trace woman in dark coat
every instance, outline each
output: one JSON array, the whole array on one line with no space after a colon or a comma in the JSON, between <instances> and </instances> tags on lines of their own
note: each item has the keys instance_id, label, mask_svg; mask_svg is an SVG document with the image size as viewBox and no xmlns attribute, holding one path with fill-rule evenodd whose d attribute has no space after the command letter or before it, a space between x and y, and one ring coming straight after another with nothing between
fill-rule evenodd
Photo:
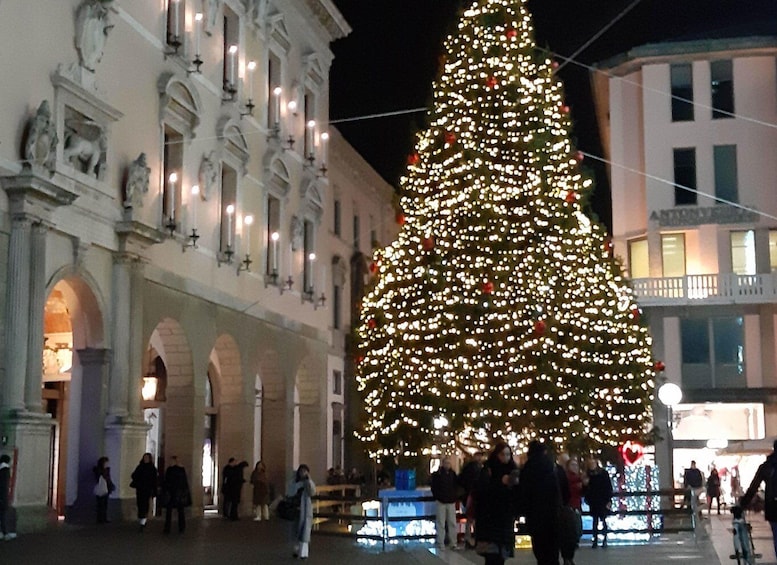
<instances>
[{"instance_id":1,"label":"woman in dark coat","mask_svg":"<svg viewBox=\"0 0 777 565\"><path fill-rule=\"evenodd\" d=\"M179 533L185 532L185 508L191 505L191 494L185 469L178 464L177 456L173 456L171 459L172 464L166 470L163 484L164 494L166 501L166 512L164 529L164 533L169 533L171 528L172 510L176 509L178 513L178 525Z\"/></svg>"},{"instance_id":2,"label":"woman in dark coat","mask_svg":"<svg viewBox=\"0 0 777 565\"><path fill-rule=\"evenodd\" d=\"M506 559L514 556L515 537L514 526L517 513L517 493L515 488L518 477L518 468L513 459L512 449L506 442L498 442L489 456L479 476L474 492L475 514L475 529L476 549L479 554L485 556L485 565L503 565Z\"/></svg>"},{"instance_id":3,"label":"woman in dark coat","mask_svg":"<svg viewBox=\"0 0 777 565\"><path fill-rule=\"evenodd\" d=\"M103 456L98 459L97 465L93 468L93 472L95 479L95 488L97 523L108 523L107 513L108 499L110 494L115 488L110 476L109 458ZM101 482L101 479L104 479L104 486Z\"/></svg>"},{"instance_id":4,"label":"woman in dark coat","mask_svg":"<svg viewBox=\"0 0 777 565\"><path fill-rule=\"evenodd\" d=\"M706 487L706 493L708 509L708 516L711 512L712 500L716 498L717 504L717 514L720 515L720 509L721 481L717 469L713 467L707 480Z\"/></svg>"},{"instance_id":5,"label":"woman in dark coat","mask_svg":"<svg viewBox=\"0 0 777 565\"><path fill-rule=\"evenodd\" d=\"M602 547L607 547L607 538L608 528L606 519L610 512L613 490L611 481L608 472L600 467L599 462L594 459L590 459L588 465L588 470L587 474L588 480L587 484L584 490L585 501L589 506L590 513L592 517L592 548L598 547L598 524L601 523L603 536Z\"/></svg>"},{"instance_id":6,"label":"woman in dark coat","mask_svg":"<svg viewBox=\"0 0 777 565\"><path fill-rule=\"evenodd\" d=\"M156 496L158 476L158 472L152 460L152 455L146 452L133 472L131 476L132 481L131 485L136 491L136 499L140 529L142 531L144 530L147 520L151 499Z\"/></svg>"}]
</instances>

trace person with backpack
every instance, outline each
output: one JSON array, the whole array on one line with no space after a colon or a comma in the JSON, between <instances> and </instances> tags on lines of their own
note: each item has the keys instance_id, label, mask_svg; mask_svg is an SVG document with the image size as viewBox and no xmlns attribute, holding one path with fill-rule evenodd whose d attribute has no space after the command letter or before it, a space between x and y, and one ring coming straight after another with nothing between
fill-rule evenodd
<instances>
[{"instance_id":1,"label":"person with backpack","mask_svg":"<svg viewBox=\"0 0 777 565\"><path fill-rule=\"evenodd\" d=\"M769 522L771 527L775 552L777 554L777 439L773 444L773 451L759 467L756 474L741 501L742 508L747 508L755 496L762 482L765 483L765 509L764 514L765 520Z\"/></svg>"}]
</instances>

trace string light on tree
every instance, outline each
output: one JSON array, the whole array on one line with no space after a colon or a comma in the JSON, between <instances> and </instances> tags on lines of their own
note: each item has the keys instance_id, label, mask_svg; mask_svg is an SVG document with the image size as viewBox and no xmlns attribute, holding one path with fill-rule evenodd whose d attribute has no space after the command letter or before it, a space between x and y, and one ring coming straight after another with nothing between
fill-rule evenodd
<instances>
[{"instance_id":1,"label":"string light on tree","mask_svg":"<svg viewBox=\"0 0 777 565\"><path fill-rule=\"evenodd\" d=\"M580 169L581 155L570 142L571 120L554 63L537 51L525 0L475 0L462 16L456 33L447 38L428 128L418 135L414 153L409 154L397 221L401 228L396 242L376 252L373 285L362 304L356 338L357 379L367 418L358 433L373 456L390 455L410 456L457 447L485 447L501 436L520 449L533 438L544 437L563 447L583 449L622 445L626 440L643 441L652 426L650 410L655 372L647 329L633 313L638 308L602 227L587 216L585 207L593 185Z\"/></svg>"}]
</instances>

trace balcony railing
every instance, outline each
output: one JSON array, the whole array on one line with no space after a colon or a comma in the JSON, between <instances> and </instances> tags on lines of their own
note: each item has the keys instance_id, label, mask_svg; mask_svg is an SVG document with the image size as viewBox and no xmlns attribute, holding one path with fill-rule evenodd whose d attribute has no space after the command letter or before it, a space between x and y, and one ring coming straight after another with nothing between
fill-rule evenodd
<instances>
[{"instance_id":1,"label":"balcony railing","mask_svg":"<svg viewBox=\"0 0 777 565\"><path fill-rule=\"evenodd\" d=\"M749 275L727 274L690 275L679 277L632 279L632 286L641 306L651 306L705 304L764 303L777 302L777 273Z\"/></svg>"}]
</instances>

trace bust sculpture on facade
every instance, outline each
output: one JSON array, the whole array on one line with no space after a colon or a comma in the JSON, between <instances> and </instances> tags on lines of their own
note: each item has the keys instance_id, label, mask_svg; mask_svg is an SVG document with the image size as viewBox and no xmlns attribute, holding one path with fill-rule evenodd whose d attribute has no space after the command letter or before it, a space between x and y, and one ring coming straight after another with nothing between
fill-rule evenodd
<instances>
[{"instance_id":1,"label":"bust sculpture on facade","mask_svg":"<svg viewBox=\"0 0 777 565\"><path fill-rule=\"evenodd\" d=\"M56 148L58 141L55 125L53 121L48 101L44 99L39 106L35 116L30 119L23 157L30 164L44 167L50 170L54 170L54 163L56 156Z\"/></svg>"},{"instance_id":2,"label":"bust sculpture on facade","mask_svg":"<svg viewBox=\"0 0 777 565\"><path fill-rule=\"evenodd\" d=\"M113 26L109 16L113 0L84 0L77 10L76 17L76 35L75 40L81 66L90 71L94 72L103 55L106 39Z\"/></svg>"},{"instance_id":3,"label":"bust sculpture on facade","mask_svg":"<svg viewBox=\"0 0 777 565\"><path fill-rule=\"evenodd\" d=\"M125 182L124 200L123 204L125 208L131 208L135 206L142 207L143 203L143 196L148 193L149 189L150 168L147 166L146 153L140 153L140 155L130 164L126 184Z\"/></svg>"}]
</instances>

